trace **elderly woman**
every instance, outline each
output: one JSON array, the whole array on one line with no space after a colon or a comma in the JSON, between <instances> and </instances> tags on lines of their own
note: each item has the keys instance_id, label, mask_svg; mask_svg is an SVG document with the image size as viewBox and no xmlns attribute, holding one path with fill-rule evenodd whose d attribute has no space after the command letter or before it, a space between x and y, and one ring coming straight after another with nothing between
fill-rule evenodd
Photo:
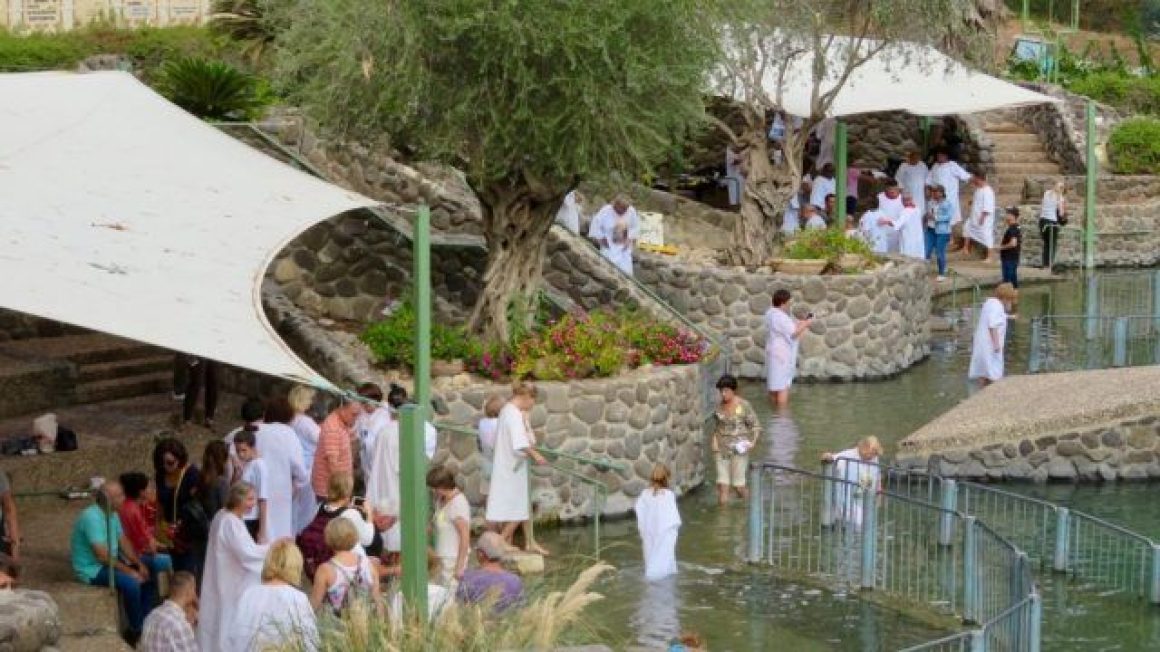
<instances>
[{"instance_id":1,"label":"elderly woman","mask_svg":"<svg viewBox=\"0 0 1160 652\"><path fill-rule=\"evenodd\" d=\"M761 426L756 414L748 402L737 394L738 382L732 375L725 374L715 384L722 398L713 416L715 422L711 442L711 449L716 459L718 504L724 506L728 501L730 488L734 489L743 500L748 498L746 479L749 452L754 448L761 434Z\"/></svg>"},{"instance_id":2,"label":"elderly woman","mask_svg":"<svg viewBox=\"0 0 1160 652\"><path fill-rule=\"evenodd\" d=\"M308 651L317 649L319 640L314 612L309 599L298 587L302 580L303 558L301 553L290 539L282 539L271 545L261 571L261 584L249 587L242 595L236 609L237 615L232 624L228 650L239 652L287 648Z\"/></svg>"},{"instance_id":3,"label":"elderly woman","mask_svg":"<svg viewBox=\"0 0 1160 652\"><path fill-rule=\"evenodd\" d=\"M881 479L879 460L882 453L882 447L877 438L872 435L859 440L855 447L847 449L835 454L827 452L822 454L822 461L834 464L832 477L842 482L835 482L833 487L835 511L839 518L857 527L862 525L862 517L861 492L868 491L877 492L880 488Z\"/></svg>"},{"instance_id":4,"label":"elderly woman","mask_svg":"<svg viewBox=\"0 0 1160 652\"><path fill-rule=\"evenodd\" d=\"M799 338L812 323L813 318L812 313L804 320L796 320L791 316L790 307L791 296L789 290L779 289L773 295L771 308L766 312L765 320L768 333L766 344L767 368L767 387L771 403L781 407L788 404L789 388L795 376Z\"/></svg>"},{"instance_id":5,"label":"elderly woman","mask_svg":"<svg viewBox=\"0 0 1160 652\"><path fill-rule=\"evenodd\" d=\"M1044 269L1050 270L1055 261L1055 257L1058 241L1059 229L1066 223L1067 217L1066 186L1063 181L1058 181L1044 193L1041 204L1038 225L1043 242L1042 265Z\"/></svg>"}]
</instances>

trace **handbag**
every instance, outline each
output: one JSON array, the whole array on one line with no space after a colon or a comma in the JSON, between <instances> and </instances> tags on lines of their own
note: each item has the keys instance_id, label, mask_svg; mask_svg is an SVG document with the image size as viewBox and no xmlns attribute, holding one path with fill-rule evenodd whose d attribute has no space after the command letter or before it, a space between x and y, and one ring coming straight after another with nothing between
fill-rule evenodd
<instances>
[{"instance_id":1,"label":"handbag","mask_svg":"<svg viewBox=\"0 0 1160 652\"><path fill-rule=\"evenodd\" d=\"M1058 208L1056 210L1056 220L1060 227L1068 225L1068 219L1066 214Z\"/></svg>"}]
</instances>

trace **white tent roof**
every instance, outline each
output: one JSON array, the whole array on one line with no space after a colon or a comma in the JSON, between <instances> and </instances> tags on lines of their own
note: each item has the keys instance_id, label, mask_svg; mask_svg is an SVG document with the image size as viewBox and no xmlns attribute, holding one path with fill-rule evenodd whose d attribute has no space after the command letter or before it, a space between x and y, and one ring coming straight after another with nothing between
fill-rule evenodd
<instances>
[{"instance_id":1,"label":"white tent roof","mask_svg":"<svg viewBox=\"0 0 1160 652\"><path fill-rule=\"evenodd\" d=\"M313 224L347 210L373 205L374 201L299 172L227 136L166 101L130 75L118 72L77 73L0 74L0 302L0 306L320 386L330 385L291 351L270 326L261 307L260 287L271 259L291 240Z\"/></svg>"},{"instance_id":2,"label":"white tent roof","mask_svg":"<svg viewBox=\"0 0 1160 652\"><path fill-rule=\"evenodd\" d=\"M901 43L886 48L855 69L835 97L825 117L837 117L882 111L904 111L915 115L934 116L981 112L1001 108L1060 101L983 73L971 70L932 47L908 43ZM781 105L790 115L810 116L811 105L813 52L809 49L792 60L782 83ZM846 55L855 42L846 37L834 36L826 49L826 77L819 91L825 92L833 88L845 66ZM779 84L775 67L771 65L764 71L763 88L769 99L777 100ZM781 34L775 34L769 42L777 44L776 49L784 51L788 44ZM865 40L860 44L865 50L874 44ZM779 52L773 52L770 59L777 59Z\"/></svg>"}]
</instances>

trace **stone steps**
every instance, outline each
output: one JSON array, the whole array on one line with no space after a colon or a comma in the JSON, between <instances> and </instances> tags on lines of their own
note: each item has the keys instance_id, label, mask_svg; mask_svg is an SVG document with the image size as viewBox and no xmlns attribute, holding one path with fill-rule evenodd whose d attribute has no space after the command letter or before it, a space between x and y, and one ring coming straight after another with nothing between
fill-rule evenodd
<instances>
[{"instance_id":1,"label":"stone steps","mask_svg":"<svg viewBox=\"0 0 1160 652\"><path fill-rule=\"evenodd\" d=\"M132 358L114 361L81 365L78 371L78 380L82 383L89 383L150 374L170 370L174 362L172 355L154 355L149 357L139 358Z\"/></svg>"},{"instance_id":2,"label":"stone steps","mask_svg":"<svg viewBox=\"0 0 1160 652\"><path fill-rule=\"evenodd\" d=\"M76 389L77 403L95 403L125 398L161 393L172 390L173 374L169 371L163 371L139 375L106 379L79 384Z\"/></svg>"},{"instance_id":3,"label":"stone steps","mask_svg":"<svg viewBox=\"0 0 1160 652\"><path fill-rule=\"evenodd\" d=\"M0 344L0 352L19 358L39 358L64 359L76 364L96 364L156 355L161 349L145 344L100 333L85 333L87 334L17 340Z\"/></svg>"},{"instance_id":4,"label":"stone steps","mask_svg":"<svg viewBox=\"0 0 1160 652\"><path fill-rule=\"evenodd\" d=\"M1001 151L1042 152L1043 148L1042 144L1036 136L1032 134L1018 134L992 133L988 132L994 145L994 150L997 152Z\"/></svg>"},{"instance_id":5,"label":"stone steps","mask_svg":"<svg viewBox=\"0 0 1160 652\"><path fill-rule=\"evenodd\" d=\"M1000 177L1010 177L1014 175L1020 175L1024 177L1031 175L1048 175L1059 172L1059 166L1053 162L1047 161L1042 162L1030 163L1012 163L996 162L996 174Z\"/></svg>"},{"instance_id":6,"label":"stone steps","mask_svg":"<svg viewBox=\"0 0 1160 652\"><path fill-rule=\"evenodd\" d=\"M993 160L998 164L1011 164L1052 162L1044 151L1032 151L1004 150L993 152Z\"/></svg>"}]
</instances>

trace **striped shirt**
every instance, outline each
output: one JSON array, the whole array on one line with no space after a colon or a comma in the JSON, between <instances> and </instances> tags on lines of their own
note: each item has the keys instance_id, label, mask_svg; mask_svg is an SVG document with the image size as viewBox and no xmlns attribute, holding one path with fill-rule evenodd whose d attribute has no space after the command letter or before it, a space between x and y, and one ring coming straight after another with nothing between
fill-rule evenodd
<instances>
[{"instance_id":1,"label":"striped shirt","mask_svg":"<svg viewBox=\"0 0 1160 652\"><path fill-rule=\"evenodd\" d=\"M328 484L332 474L338 472L353 473L353 463L351 442L353 435L352 429L342 419L339 413L340 408L331 413L322 423L311 473L311 484L316 495L324 497L327 495ZM328 458L336 455L337 464L331 467Z\"/></svg>"}]
</instances>

